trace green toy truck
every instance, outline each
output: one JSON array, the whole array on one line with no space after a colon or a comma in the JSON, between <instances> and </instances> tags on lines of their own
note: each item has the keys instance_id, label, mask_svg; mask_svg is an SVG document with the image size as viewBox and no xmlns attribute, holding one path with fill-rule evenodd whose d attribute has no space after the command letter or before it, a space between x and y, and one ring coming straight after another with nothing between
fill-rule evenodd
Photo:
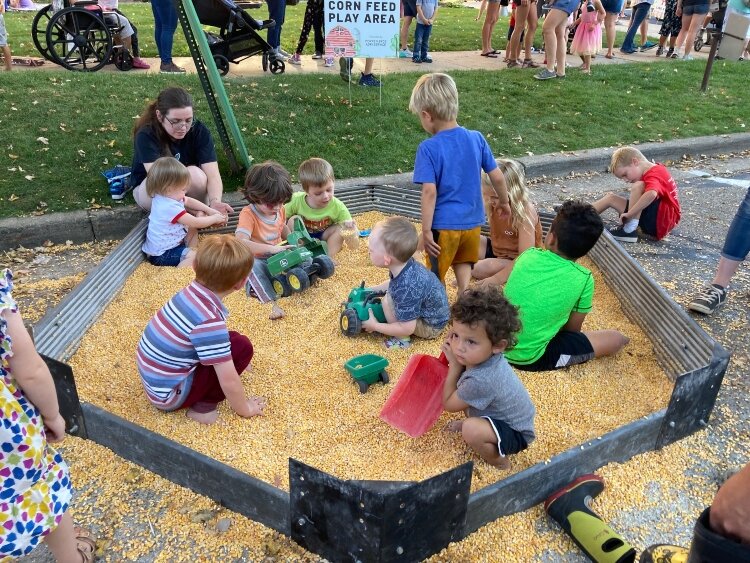
<instances>
[{"instance_id":1,"label":"green toy truck","mask_svg":"<svg viewBox=\"0 0 750 563\"><path fill-rule=\"evenodd\" d=\"M364 280L360 285L354 288L350 293L347 302L343 303L343 308L340 317L340 329L343 334L347 336L354 336L358 334L362 331L362 321L369 319L369 311L372 310L375 317L379 322L386 322L381 302L384 292L377 291L365 287Z\"/></svg>"},{"instance_id":2,"label":"green toy truck","mask_svg":"<svg viewBox=\"0 0 750 563\"><path fill-rule=\"evenodd\" d=\"M359 387L360 393L365 393L372 384L381 381L385 384L389 384L389 378L385 369L389 364L388 360L381 356L373 354L364 354L352 358L343 365L350 374Z\"/></svg>"},{"instance_id":3,"label":"green toy truck","mask_svg":"<svg viewBox=\"0 0 750 563\"><path fill-rule=\"evenodd\" d=\"M273 279L273 287L278 297L286 297L294 293L306 290L317 278L326 279L332 276L335 271L335 265L327 253L327 245L325 241L319 240L310 236L300 218L295 218L294 229L287 237L287 244L295 247L269 257L266 262L270 274Z\"/></svg>"}]
</instances>

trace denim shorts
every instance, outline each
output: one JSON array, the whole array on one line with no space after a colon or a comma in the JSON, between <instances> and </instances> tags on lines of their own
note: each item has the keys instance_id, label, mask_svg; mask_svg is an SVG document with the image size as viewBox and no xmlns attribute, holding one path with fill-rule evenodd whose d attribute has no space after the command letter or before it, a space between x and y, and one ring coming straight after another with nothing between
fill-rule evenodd
<instances>
[{"instance_id":1,"label":"denim shorts","mask_svg":"<svg viewBox=\"0 0 750 563\"><path fill-rule=\"evenodd\" d=\"M728 260L739 261L743 261L747 256L750 251L750 187L748 190L736 213L727 233L721 255Z\"/></svg>"},{"instance_id":2,"label":"denim shorts","mask_svg":"<svg viewBox=\"0 0 750 563\"><path fill-rule=\"evenodd\" d=\"M682 10L682 16L703 15L708 14L709 10L709 2L696 4L690 5L683 5Z\"/></svg>"},{"instance_id":3,"label":"denim shorts","mask_svg":"<svg viewBox=\"0 0 750 563\"><path fill-rule=\"evenodd\" d=\"M548 6L551 8L560 10L564 12L568 15L572 14L576 10L580 4L580 0L555 0Z\"/></svg>"},{"instance_id":4,"label":"denim shorts","mask_svg":"<svg viewBox=\"0 0 750 563\"><path fill-rule=\"evenodd\" d=\"M155 266L170 266L174 267L178 266L184 257L189 251L184 242L178 246L169 250L158 256L148 256L148 261Z\"/></svg>"},{"instance_id":5,"label":"denim shorts","mask_svg":"<svg viewBox=\"0 0 750 563\"><path fill-rule=\"evenodd\" d=\"M624 0L603 0L602 5L605 10L605 12L618 14L623 10Z\"/></svg>"}]
</instances>

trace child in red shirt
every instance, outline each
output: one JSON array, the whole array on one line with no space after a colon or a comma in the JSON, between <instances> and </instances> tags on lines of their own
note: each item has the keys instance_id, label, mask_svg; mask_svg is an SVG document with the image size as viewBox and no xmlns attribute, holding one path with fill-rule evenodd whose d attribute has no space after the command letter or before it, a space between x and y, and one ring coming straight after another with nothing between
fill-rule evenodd
<instances>
[{"instance_id":1,"label":"child in red shirt","mask_svg":"<svg viewBox=\"0 0 750 563\"><path fill-rule=\"evenodd\" d=\"M621 242L637 242L638 238L636 230L639 226L643 232L661 241L679 222L681 215L676 183L664 165L651 162L636 148L628 146L617 149L612 155L610 170L615 176L631 184L629 199L611 192L592 204L599 214L612 207L620 214L621 226L610 230L612 237Z\"/></svg>"}]
</instances>

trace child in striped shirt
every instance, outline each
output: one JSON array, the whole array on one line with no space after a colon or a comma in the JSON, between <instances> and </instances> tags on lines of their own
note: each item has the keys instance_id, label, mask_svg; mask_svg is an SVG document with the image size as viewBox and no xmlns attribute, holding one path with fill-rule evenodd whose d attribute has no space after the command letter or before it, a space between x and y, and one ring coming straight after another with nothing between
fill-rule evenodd
<instances>
[{"instance_id":1,"label":"child in striped shirt","mask_svg":"<svg viewBox=\"0 0 750 563\"><path fill-rule=\"evenodd\" d=\"M253 265L253 253L240 241L230 235L215 235L205 239L199 247L194 260L195 280L171 299L149 322L139 342L136 355L137 366L147 397L156 408L166 411L187 409L186 415L193 420L205 424L213 424L218 418L217 406L225 399L237 414L246 418L262 414L267 402L263 397L246 397L240 374L248 368L253 355L253 347L248 337L227 329L226 321L228 312L221 301L228 295L243 288Z\"/></svg>"}]
</instances>

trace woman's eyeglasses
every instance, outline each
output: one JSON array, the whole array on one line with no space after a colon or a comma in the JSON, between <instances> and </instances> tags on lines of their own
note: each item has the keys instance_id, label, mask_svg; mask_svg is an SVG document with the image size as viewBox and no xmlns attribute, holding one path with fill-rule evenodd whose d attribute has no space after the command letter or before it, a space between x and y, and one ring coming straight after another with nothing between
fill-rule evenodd
<instances>
[{"instance_id":1,"label":"woman's eyeglasses","mask_svg":"<svg viewBox=\"0 0 750 563\"><path fill-rule=\"evenodd\" d=\"M177 119L173 120L168 117L164 116L164 119L169 122L171 126L175 129L190 129L193 124L193 118L184 120Z\"/></svg>"}]
</instances>

